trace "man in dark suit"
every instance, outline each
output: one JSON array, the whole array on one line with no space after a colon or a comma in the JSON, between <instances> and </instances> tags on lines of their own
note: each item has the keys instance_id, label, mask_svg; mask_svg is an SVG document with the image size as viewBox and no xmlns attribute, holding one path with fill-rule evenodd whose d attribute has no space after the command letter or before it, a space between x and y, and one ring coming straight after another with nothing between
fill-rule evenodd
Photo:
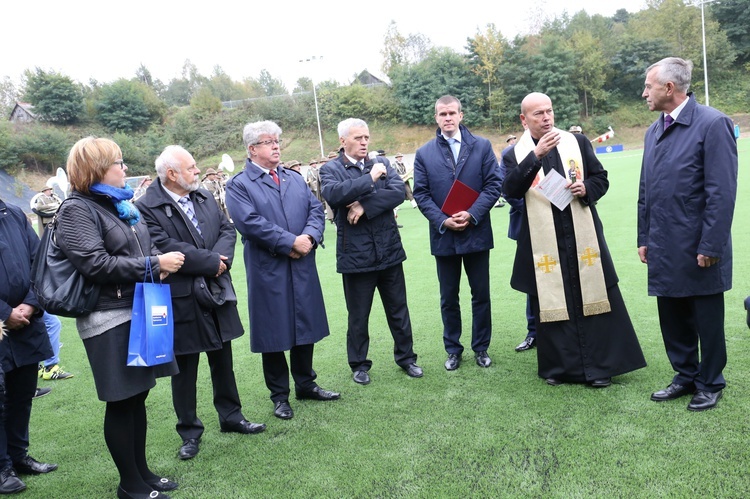
<instances>
[{"instance_id":1,"label":"man in dark suit","mask_svg":"<svg viewBox=\"0 0 750 499\"><path fill-rule=\"evenodd\" d=\"M0 343L0 494L12 494L25 489L27 485L16 475L48 473L57 469L57 464L40 463L28 455L29 439L29 424L33 398L36 392L38 363L52 356L52 350L42 316L43 312L31 288L31 265L39 244L39 239L21 209L0 201L0 320L7 335Z\"/></svg>"},{"instance_id":2,"label":"man in dark suit","mask_svg":"<svg viewBox=\"0 0 750 499\"><path fill-rule=\"evenodd\" d=\"M350 118L339 123L338 130L342 151L338 156L324 165L320 172L323 196L333 208L337 232L337 270L342 276L348 315L347 344L348 361L356 383L364 385L370 383L369 371L373 362L367 358L369 346L369 318L375 290L379 291L394 344L394 361L411 377L418 378L423 376L423 370L416 364L417 356L413 350L412 328L406 297L406 288L403 266L406 256L392 210L404 201L404 183L385 157L377 156L375 160L368 158L369 130L365 120Z\"/></svg>"},{"instance_id":3,"label":"man in dark suit","mask_svg":"<svg viewBox=\"0 0 750 499\"><path fill-rule=\"evenodd\" d=\"M460 341L462 324L459 297L462 265L467 276L472 296L472 347L476 362L481 367L490 367L491 360L487 352L492 333L489 264L489 253L494 244L489 213L500 197L501 180L497 161L490 142L486 139L472 134L461 122L463 117L460 100L447 94L436 101L435 116L438 127L435 138L417 150L414 166L414 196L420 210L430 223L430 238L431 252L435 256L440 290L444 345L448 355L444 367L451 372L460 366L463 347ZM478 194L477 199L455 212L445 213L441 209L455 181L460 181Z\"/></svg>"},{"instance_id":4,"label":"man in dark suit","mask_svg":"<svg viewBox=\"0 0 750 499\"><path fill-rule=\"evenodd\" d=\"M643 95L651 111L663 111L646 133L638 203L638 251L641 261L648 265L648 294L657 297L660 324L668 358L676 374L668 387L650 395L653 401L665 401L692 394L688 410L701 411L715 407L726 384L722 372L727 360L724 326L724 292L731 289L732 279L731 227L737 190L738 157L732 122L727 116L712 108L698 104L689 90L692 62L669 56L647 69Z\"/></svg>"},{"instance_id":5,"label":"man in dark suit","mask_svg":"<svg viewBox=\"0 0 750 499\"><path fill-rule=\"evenodd\" d=\"M234 228L209 192L200 187L200 172L192 156L180 146L168 146L156 161L157 178L137 204L149 228L153 242L161 252L180 251L185 255L185 262L180 272L171 275L164 281L171 286L175 321L175 354L180 372L172 377L173 404L178 419L176 430L184 441L177 456L184 460L196 457L204 427L196 411L196 384L200 353L206 352L211 372L215 407L218 413L221 431L248 434L263 432L265 425L248 422L243 415L234 374L231 341L244 333L237 309L237 303L229 273L233 260L236 237Z\"/></svg>"},{"instance_id":6,"label":"man in dark suit","mask_svg":"<svg viewBox=\"0 0 750 499\"><path fill-rule=\"evenodd\" d=\"M510 206L509 215L508 237L517 242L521 227L525 208L524 199L511 198L501 191L502 198L505 199ZM536 330L535 319L531 310L531 299L527 294L526 301L527 334L525 338L520 344L515 347L515 352L521 352L529 350L536 346ZM506 167L502 157L517 143L517 137L514 135L509 135L505 142L509 144L501 152L499 167L501 178L505 178Z\"/></svg>"}]
</instances>

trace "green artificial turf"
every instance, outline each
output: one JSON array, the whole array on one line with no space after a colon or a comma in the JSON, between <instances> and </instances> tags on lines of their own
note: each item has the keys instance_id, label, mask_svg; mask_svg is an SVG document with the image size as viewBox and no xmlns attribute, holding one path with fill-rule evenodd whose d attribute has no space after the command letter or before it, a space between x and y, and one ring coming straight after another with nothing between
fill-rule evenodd
<instances>
[{"instance_id":1,"label":"green artificial turf","mask_svg":"<svg viewBox=\"0 0 750 499\"><path fill-rule=\"evenodd\" d=\"M341 400L332 402L290 401L296 416L290 421L275 419L262 376L260 356L249 352L248 334L233 342L235 369L246 418L269 424L266 432L257 436L220 433L212 401L209 371L203 356L199 378L199 415L206 426L198 457L184 462L175 457L181 442L176 432L169 381L162 378L148 398L149 436L147 449L152 469L179 482L181 488L169 495L176 498L240 497L605 497L745 497L750 489L748 436L750 429L750 332L745 323L744 298L750 294L750 233L746 216L750 211L750 139L740 140L740 182L734 222L734 289L726 294L727 388L718 408L700 414L686 411L688 398L662 404L649 401L650 393L668 385L673 374L665 354L657 319L655 299L646 295L646 266L640 263L636 249L636 206L641 150L600 156L609 173L610 190L597 206L620 279L620 286L648 363L647 368L616 378L610 388L598 390L580 385L547 386L536 374L536 351L517 353L513 349L525 336L525 297L508 286L515 246L507 237L508 207L492 209L496 248L491 252L493 331L490 369L476 367L468 347L460 370L446 372L434 259L430 255L426 219L406 202L398 217L408 258L404 265L416 352L426 375L421 379L410 379L392 360L392 342L378 297L371 316L371 385L359 386L352 382L345 349L346 313L340 276L335 272L335 237L333 226L326 225L326 247L316 253L332 335L316 345L315 366L321 387L342 392ZM53 474L24 478L29 486L23 497L114 497L119 477L103 442L102 427L104 404L97 400L86 356L72 319L64 319L62 364L75 378L39 384L53 387L52 394L34 401L30 431L30 456L61 465ZM233 274L240 301L243 321L247 326L245 278L239 244ZM462 287L465 344L470 342L470 293L465 278Z\"/></svg>"}]
</instances>

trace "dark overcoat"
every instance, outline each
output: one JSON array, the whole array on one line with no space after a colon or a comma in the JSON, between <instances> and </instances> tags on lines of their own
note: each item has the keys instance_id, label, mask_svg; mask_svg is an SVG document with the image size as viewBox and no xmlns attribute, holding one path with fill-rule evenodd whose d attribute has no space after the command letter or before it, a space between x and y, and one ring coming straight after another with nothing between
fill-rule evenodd
<instances>
[{"instance_id":1,"label":"dark overcoat","mask_svg":"<svg viewBox=\"0 0 750 499\"><path fill-rule=\"evenodd\" d=\"M6 204L0 199L0 320L6 321L14 308L23 303L33 306L38 312L31 317L29 325L19 329L7 331L7 338L0 343L0 360L3 371L7 372L15 368L38 363L52 356L52 351L42 316L43 312L31 288L31 266L39 245L39 239L22 210L15 206Z\"/></svg>"},{"instance_id":2,"label":"dark overcoat","mask_svg":"<svg viewBox=\"0 0 750 499\"><path fill-rule=\"evenodd\" d=\"M430 222L429 226L431 253L436 256L448 256L472 253L489 250L494 247L494 243L490 217L490 212L500 197L502 183L497 160L489 140L475 136L464 126L460 124L461 144L458 161L454 161L451 149L439 128L436 132L436 138L428 142L417 150L414 165L414 185L413 194L420 210ZM456 178L481 194L468 211L476 222L463 231L446 230L440 234L440 228L449 216L442 212L441 208Z\"/></svg>"},{"instance_id":3,"label":"dark overcoat","mask_svg":"<svg viewBox=\"0 0 750 499\"><path fill-rule=\"evenodd\" d=\"M713 108L698 104L691 93L688 102L672 125L665 131L663 127L663 115L651 125L646 133L638 202L638 246L647 246L648 272L648 293L653 296L680 297L717 294L732 288L732 269L731 227L736 197L738 165L737 148L731 119ZM719 258L718 264L703 268L697 265L697 254Z\"/></svg>"},{"instance_id":4,"label":"dark overcoat","mask_svg":"<svg viewBox=\"0 0 750 499\"><path fill-rule=\"evenodd\" d=\"M322 241L325 221L323 205L317 200L299 174L282 169L277 169L280 185L276 185L271 177L248 160L244 170L229 180L226 189L226 204L237 230L242 235L247 281L251 344L251 351L260 353L286 351L297 345L312 344L329 335L326 312L315 261L315 248L306 256L295 260L289 256L295 239L298 235L307 234L313 238L316 247Z\"/></svg>"},{"instance_id":5,"label":"dark overcoat","mask_svg":"<svg viewBox=\"0 0 750 499\"><path fill-rule=\"evenodd\" d=\"M226 256L227 275L232 267L236 240L236 234L233 226L228 220L210 192L201 188L189 194L201 231L200 235L180 207L164 189L158 178L136 203L149 230L153 244L163 253L180 250L185 256L184 264L178 273L170 274L163 282L170 285L173 303L175 354L180 355L221 349L224 342L240 337L244 332L235 301L227 302L218 308L212 309L201 307L193 291L193 284L198 275L210 280L219 271L220 255Z\"/></svg>"}]
</instances>

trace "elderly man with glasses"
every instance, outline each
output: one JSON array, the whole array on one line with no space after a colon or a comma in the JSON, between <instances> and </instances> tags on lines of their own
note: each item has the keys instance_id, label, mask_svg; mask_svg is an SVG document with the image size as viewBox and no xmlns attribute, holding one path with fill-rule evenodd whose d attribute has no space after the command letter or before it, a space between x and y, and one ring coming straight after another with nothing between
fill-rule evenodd
<instances>
[{"instance_id":1,"label":"elderly man with glasses","mask_svg":"<svg viewBox=\"0 0 750 499\"><path fill-rule=\"evenodd\" d=\"M295 383L296 398L323 401L337 400L341 394L323 389L314 382L317 376L313 368L313 345L330 334L315 259L315 250L322 241L325 222L323 205L317 200L300 175L280 167L280 128L275 122L263 121L245 125L243 136L248 155L244 171L230 179L226 188L226 203L237 230L243 237L251 336L251 351L261 353L265 381L275 405L274 416L283 419L292 419L293 412L288 400L290 392L289 377L290 370ZM289 351L289 367L284 351Z\"/></svg>"}]
</instances>

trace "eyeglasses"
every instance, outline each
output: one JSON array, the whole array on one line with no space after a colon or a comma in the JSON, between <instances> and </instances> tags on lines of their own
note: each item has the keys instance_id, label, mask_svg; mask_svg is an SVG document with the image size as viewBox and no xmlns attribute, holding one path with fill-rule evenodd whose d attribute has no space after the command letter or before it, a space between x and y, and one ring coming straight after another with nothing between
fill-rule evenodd
<instances>
[{"instance_id":1,"label":"eyeglasses","mask_svg":"<svg viewBox=\"0 0 750 499\"><path fill-rule=\"evenodd\" d=\"M126 165L127 166L123 160L116 160L118 161L114 161L113 164L119 165L121 169L125 169Z\"/></svg>"},{"instance_id":2,"label":"eyeglasses","mask_svg":"<svg viewBox=\"0 0 750 499\"><path fill-rule=\"evenodd\" d=\"M261 145L268 146L273 144L278 145L282 144L282 139L276 139L272 140L267 140L258 142L252 145L258 146Z\"/></svg>"}]
</instances>

